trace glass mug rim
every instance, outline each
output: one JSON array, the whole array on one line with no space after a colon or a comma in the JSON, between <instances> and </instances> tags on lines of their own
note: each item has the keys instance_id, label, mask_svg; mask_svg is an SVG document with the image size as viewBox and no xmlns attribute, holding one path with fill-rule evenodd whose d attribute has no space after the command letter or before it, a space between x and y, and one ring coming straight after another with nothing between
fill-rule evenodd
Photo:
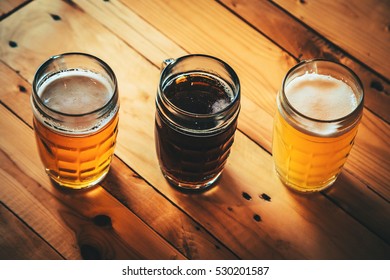
<instances>
[{"instance_id":1,"label":"glass mug rim","mask_svg":"<svg viewBox=\"0 0 390 280\"><path fill-rule=\"evenodd\" d=\"M43 108L49 112L56 114L56 115L73 118L78 118L96 114L100 112L103 109L112 104L114 100L118 98L117 81L116 75L110 66L106 62L99 58L93 55L87 53L79 52L68 52L66 53L54 55L48 58L45 62L40 65L35 73L32 86L32 97L34 101L38 103L39 107ZM65 113L51 108L44 103L41 98L38 94L38 88L42 85L51 77L59 73L77 70L77 68L65 69L57 69L60 70L52 74L43 76L40 80L36 79L36 77L40 77L43 72L47 69L49 65L58 60L62 58L70 57L72 56L77 57L77 56L90 59L91 61L96 62L104 69L109 76L111 80L113 86L112 91L113 93L109 100L103 105L100 107L91 111L83 113ZM89 68L84 70L93 72Z\"/></svg>"},{"instance_id":2,"label":"glass mug rim","mask_svg":"<svg viewBox=\"0 0 390 280\"><path fill-rule=\"evenodd\" d=\"M326 124L337 123L345 121L351 118L356 112L360 112L363 108L364 104L364 90L363 85L360 79L355 72L345 65L341 63L321 58L312 58L314 59L303 60L298 63L289 69L289 70L286 74L283 79L281 90L280 90L283 98L286 102L288 106L294 113L303 118L313 122L322 123ZM302 113L293 106L288 99L285 93L286 82L294 72L300 68L304 67L304 65L316 63L317 62L321 62L331 64L335 66L340 67L346 71L352 76L354 82L356 82L358 86L358 89L361 93L359 97L357 106L348 114L339 118L327 120L318 119L316 118L310 117ZM308 73L316 73L314 72L305 72ZM330 77L332 75L326 74ZM343 79L342 82L346 83Z\"/></svg>"},{"instance_id":3,"label":"glass mug rim","mask_svg":"<svg viewBox=\"0 0 390 280\"><path fill-rule=\"evenodd\" d=\"M236 103L239 98L240 100L240 82L238 76L231 66L222 60L216 57L210 55L204 54L191 54L183 56L176 58L171 58L164 60L163 64L167 63L165 67L162 69L159 80L158 89L158 94L163 101L169 105L169 108L171 108L177 113L183 116L196 119L206 119L216 117L229 111ZM231 76L234 88L232 88L234 95L234 97L230 103L225 107L221 110L214 113L195 113L184 110L172 103L165 95L163 86L169 79L172 75L165 75L171 71L174 66L185 60L197 57L206 58L214 61L218 63L223 67L224 67L229 74ZM214 74L221 78L219 74L211 71L207 69L210 74ZM201 71L206 69L199 68L200 69L195 69ZM187 73L194 72L194 70L192 70Z\"/></svg>"}]
</instances>

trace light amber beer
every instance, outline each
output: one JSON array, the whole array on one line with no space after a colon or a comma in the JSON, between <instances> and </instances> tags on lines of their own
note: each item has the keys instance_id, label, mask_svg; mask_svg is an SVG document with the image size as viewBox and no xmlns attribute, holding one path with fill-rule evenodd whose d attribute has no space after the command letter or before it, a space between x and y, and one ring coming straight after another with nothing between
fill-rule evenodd
<instances>
[{"instance_id":1,"label":"light amber beer","mask_svg":"<svg viewBox=\"0 0 390 280\"><path fill-rule=\"evenodd\" d=\"M84 54L65 54L52 58L40 67L37 73L33 86L34 90L32 100L34 115L34 127L39 153L47 174L59 185L74 189L80 189L92 186L101 181L108 172L114 151L118 129L118 111L119 107L115 76L105 63L98 59ZM59 72L58 67L64 67Z\"/></svg>"},{"instance_id":2,"label":"light amber beer","mask_svg":"<svg viewBox=\"0 0 390 280\"><path fill-rule=\"evenodd\" d=\"M302 192L311 192L323 190L333 184L347 159L354 142L362 112L363 102L363 91L360 81L349 69L339 64L323 60L314 60L301 63L296 66L287 74L277 98L278 109L274 121L273 144L272 149L276 170L280 178L287 186Z\"/></svg>"}]
</instances>

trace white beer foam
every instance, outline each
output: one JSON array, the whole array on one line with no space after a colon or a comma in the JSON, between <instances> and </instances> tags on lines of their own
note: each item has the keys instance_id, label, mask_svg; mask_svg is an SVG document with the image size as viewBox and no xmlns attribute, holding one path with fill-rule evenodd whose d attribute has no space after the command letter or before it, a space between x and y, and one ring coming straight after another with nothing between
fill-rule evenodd
<instances>
[{"instance_id":1,"label":"white beer foam","mask_svg":"<svg viewBox=\"0 0 390 280\"><path fill-rule=\"evenodd\" d=\"M47 79L41 87L38 94L45 105L53 110L68 114L81 114L88 113L103 107L109 101L113 94L113 89L105 78L99 74L93 72L82 70L74 70L72 71L60 72Z\"/></svg>"},{"instance_id":2,"label":"white beer foam","mask_svg":"<svg viewBox=\"0 0 390 280\"><path fill-rule=\"evenodd\" d=\"M304 115L311 118L328 121L341 118L349 114L357 107L358 103L357 98L351 87L344 82L330 76L314 73L307 73L294 79L286 86L285 91L286 96L291 105L298 111Z\"/></svg>"},{"instance_id":3,"label":"white beer foam","mask_svg":"<svg viewBox=\"0 0 390 280\"><path fill-rule=\"evenodd\" d=\"M219 99L221 100L218 100L213 104L211 109L212 111L212 113L217 113L217 112L221 111L228 106L231 102L228 101L224 99Z\"/></svg>"}]
</instances>

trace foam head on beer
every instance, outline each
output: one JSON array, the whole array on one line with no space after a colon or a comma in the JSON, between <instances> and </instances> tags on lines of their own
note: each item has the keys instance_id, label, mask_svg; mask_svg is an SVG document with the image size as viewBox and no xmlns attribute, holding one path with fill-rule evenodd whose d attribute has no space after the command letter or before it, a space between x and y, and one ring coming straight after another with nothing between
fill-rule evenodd
<instances>
[{"instance_id":1,"label":"foam head on beer","mask_svg":"<svg viewBox=\"0 0 390 280\"><path fill-rule=\"evenodd\" d=\"M350 114L358 105L357 97L351 87L346 83L331 76L314 73L305 73L304 75L297 77L288 83L285 89L286 97L293 108L303 115L312 119L324 121L333 121L344 117ZM336 128L332 125L324 123L318 124L308 124L310 130L323 134L334 133Z\"/></svg>"},{"instance_id":2,"label":"foam head on beer","mask_svg":"<svg viewBox=\"0 0 390 280\"><path fill-rule=\"evenodd\" d=\"M92 112L104 106L109 101L113 94L111 87L101 75L88 71L68 71L58 73L45 81L38 94L46 106L53 110L67 114L84 114Z\"/></svg>"},{"instance_id":3,"label":"foam head on beer","mask_svg":"<svg viewBox=\"0 0 390 280\"><path fill-rule=\"evenodd\" d=\"M73 69L71 70L59 72L46 79L41 85L37 93L43 104L48 108L63 115L71 117L67 119L66 123L55 123L58 128L67 130L68 133L83 134L95 131L106 125L111 119L109 115L98 121L95 118L94 112L100 112L110 101L114 94L115 90L112 84L101 74L90 71L79 69Z\"/></svg>"}]
</instances>

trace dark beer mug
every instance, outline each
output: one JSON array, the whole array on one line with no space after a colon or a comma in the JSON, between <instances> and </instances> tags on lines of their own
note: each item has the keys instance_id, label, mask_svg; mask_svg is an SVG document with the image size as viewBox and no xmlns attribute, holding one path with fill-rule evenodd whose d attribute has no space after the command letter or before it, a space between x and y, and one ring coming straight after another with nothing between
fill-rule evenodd
<instances>
[{"instance_id":1,"label":"dark beer mug","mask_svg":"<svg viewBox=\"0 0 390 280\"><path fill-rule=\"evenodd\" d=\"M169 59L164 61L157 92L155 126L155 136L156 148L160 166L164 176L172 185L181 189L192 190L200 190L212 186L220 176L230 153L230 149L233 143L240 107L240 86L238 77L232 68L220 59L210 56L197 54L185 56L177 59Z\"/></svg>"}]
</instances>

